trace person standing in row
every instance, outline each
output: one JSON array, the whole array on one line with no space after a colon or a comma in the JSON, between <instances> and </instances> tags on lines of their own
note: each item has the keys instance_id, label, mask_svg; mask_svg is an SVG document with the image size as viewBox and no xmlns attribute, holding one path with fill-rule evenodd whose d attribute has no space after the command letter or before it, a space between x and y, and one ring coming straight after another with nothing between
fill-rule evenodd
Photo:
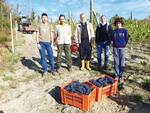
<instances>
[{"instance_id":1,"label":"person standing in row","mask_svg":"<svg viewBox=\"0 0 150 113\"><path fill-rule=\"evenodd\" d=\"M36 39L38 48L39 48L41 58L41 62L40 60L42 67L42 74L45 75L47 73L48 69L48 67L46 59L46 50L48 54L48 58L50 66L50 70L53 75L54 75L54 62L53 51L51 46L52 42L51 44L53 38L52 37L51 27L48 21L48 15L45 13L44 12L41 16L42 21L39 26Z\"/></svg>"},{"instance_id":2,"label":"person standing in row","mask_svg":"<svg viewBox=\"0 0 150 113\"><path fill-rule=\"evenodd\" d=\"M77 44L78 42L79 46L79 52L81 63L81 68L79 69L84 70L85 70L85 66L87 70L91 70L90 66L91 54L92 48L91 44L92 40L94 37L94 32L92 24L88 22L85 14L83 13L81 13L80 16L80 23L78 24L77 25L75 33L75 39Z\"/></svg>"},{"instance_id":3,"label":"person standing in row","mask_svg":"<svg viewBox=\"0 0 150 113\"><path fill-rule=\"evenodd\" d=\"M61 66L62 58L61 59L62 55L62 51L64 50L67 63L67 67L68 71L71 71L72 62L71 53L70 47L71 45L71 29L69 25L65 23L65 15L60 15L59 18L59 25L56 26L56 37L57 51L58 49L57 54L57 65L56 69L58 73Z\"/></svg>"},{"instance_id":4,"label":"person standing in row","mask_svg":"<svg viewBox=\"0 0 150 113\"><path fill-rule=\"evenodd\" d=\"M113 47L114 63L114 67L116 78L120 80L122 82L124 82L123 76L125 68L125 48L128 42L128 30L124 28L123 29L124 22L122 18L117 18L114 23L116 28L114 31L114 34L112 39L113 43Z\"/></svg>"},{"instance_id":5,"label":"person standing in row","mask_svg":"<svg viewBox=\"0 0 150 113\"><path fill-rule=\"evenodd\" d=\"M106 69L107 69L109 65L108 66L109 62L109 47L111 43L111 39L113 32L112 28L107 21L107 20L106 16L102 15L100 18L100 23L97 27L96 32L96 37L95 39L97 51L97 57L98 65L98 69L102 69L102 60L101 56L103 49L104 51L104 64L103 68Z\"/></svg>"}]
</instances>

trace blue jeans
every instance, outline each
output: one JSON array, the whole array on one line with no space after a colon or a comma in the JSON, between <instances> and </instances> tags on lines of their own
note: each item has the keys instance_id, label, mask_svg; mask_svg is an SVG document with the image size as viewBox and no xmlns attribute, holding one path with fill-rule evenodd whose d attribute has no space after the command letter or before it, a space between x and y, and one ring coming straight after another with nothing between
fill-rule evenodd
<instances>
[{"instance_id":1,"label":"blue jeans","mask_svg":"<svg viewBox=\"0 0 150 113\"><path fill-rule=\"evenodd\" d=\"M107 42L100 42L96 45L97 49L97 56L98 66L102 66L102 62L101 57L102 51L104 48L104 58L105 58L104 62L104 66L108 66L109 58L109 44L108 46Z\"/></svg>"},{"instance_id":2,"label":"blue jeans","mask_svg":"<svg viewBox=\"0 0 150 113\"><path fill-rule=\"evenodd\" d=\"M46 72L48 67L46 59L46 50L48 54L48 56L49 64L52 72L53 70L54 72L54 62L53 51L51 45L51 43L47 42L41 42L39 43L41 47L40 51L41 59L42 70L45 72Z\"/></svg>"},{"instance_id":3,"label":"blue jeans","mask_svg":"<svg viewBox=\"0 0 150 113\"><path fill-rule=\"evenodd\" d=\"M116 77L121 78L123 77L125 65L125 49L123 48L113 48L114 62L114 68Z\"/></svg>"}]
</instances>

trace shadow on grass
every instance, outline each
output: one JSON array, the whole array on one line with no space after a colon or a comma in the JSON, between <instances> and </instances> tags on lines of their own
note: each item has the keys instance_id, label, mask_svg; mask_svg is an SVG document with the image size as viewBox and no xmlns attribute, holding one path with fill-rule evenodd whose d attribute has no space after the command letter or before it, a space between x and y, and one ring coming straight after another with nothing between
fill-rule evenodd
<instances>
[{"instance_id":1,"label":"shadow on grass","mask_svg":"<svg viewBox=\"0 0 150 113\"><path fill-rule=\"evenodd\" d=\"M28 67L28 69L36 71L39 71L40 70L40 66L39 68L34 61L30 59L28 59L24 57L22 57L21 60L22 64L27 67Z\"/></svg>"},{"instance_id":2,"label":"shadow on grass","mask_svg":"<svg viewBox=\"0 0 150 113\"><path fill-rule=\"evenodd\" d=\"M118 104L122 106L122 107L125 106L126 106L130 109L128 113L150 113L150 102L148 103L147 101L147 103L142 101L142 97L139 95L119 95L115 97L108 97L117 103Z\"/></svg>"},{"instance_id":3,"label":"shadow on grass","mask_svg":"<svg viewBox=\"0 0 150 113\"><path fill-rule=\"evenodd\" d=\"M147 83L143 82L141 86L142 88L150 92L150 83Z\"/></svg>"}]
</instances>

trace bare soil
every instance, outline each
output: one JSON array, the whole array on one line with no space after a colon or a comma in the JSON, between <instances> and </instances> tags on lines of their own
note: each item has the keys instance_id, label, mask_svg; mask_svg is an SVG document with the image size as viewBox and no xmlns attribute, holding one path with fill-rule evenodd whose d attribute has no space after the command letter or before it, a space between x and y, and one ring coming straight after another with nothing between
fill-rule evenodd
<instances>
[{"instance_id":1,"label":"bare soil","mask_svg":"<svg viewBox=\"0 0 150 113\"><path fill-rule=\"evenodd\" d=\"M16 52L21 53L21 58L19 62L13 65L13 71L8 70L0 74L0 113L84 113L81 110L72 106L62 104L60 96L60 87L65 83L73 80L88 81L86 80L97 78L99 74L105 73L113 75L113 69L105 71L99 71L95 69L96 61L95 57L92 61L92 65L93 69L92 71L79 71L79 60L77 56L73 54L73 68L72 72L68 72L65 67L65 63L62 64L61 72L54 77L50 73L43 78L39 72L40 66L39 61L40 63L40 57L39 52L36 46L35 38L35 34L31 35L32 34L24 34L23 39L26 43L21 46L16 46ZM145 47L146 50L142 51L141 49L135 48L126 50L126 62L127 66L126 71L126 77L125 88L122 95L117 94L112 97L107 98L101 102L95 102L91 108L87 113L150 113L150 92L145 85L144 88L142 84L146 78L150 78L150 55L149 57L150 52L149 47ZM10 76L14 79L3 80L7 76ZM56 59L56 48L54 48L54 56ZM111 64L113 61L111 53Z\"/></svg>"}]
</instances>

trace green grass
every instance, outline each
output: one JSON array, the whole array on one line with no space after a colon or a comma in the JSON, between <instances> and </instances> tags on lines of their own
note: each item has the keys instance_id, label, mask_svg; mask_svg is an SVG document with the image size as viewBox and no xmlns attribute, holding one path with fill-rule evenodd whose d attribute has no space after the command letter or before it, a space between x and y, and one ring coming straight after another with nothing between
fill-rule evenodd
<instances>
[{"instance_id":1,"label":"green grass","mask_svg":"<svg viewBox=\"0 0 150 113\"><path fill-rule=\"evenodd\" d=\"M10 70L11 72L14 68L13 65L20 61L21 57L22 56L18 53L16 53L12 54L7 48L0 48L0 52L1 50L0 55L0 65L1 63L0 72L1 74L6 71Z\"/></svg>"},{"instance_id":2,"label":"green grass","mask_svg":"<svg viewBox=\"0 0 150 113\"><path fill-rule=\"evenodd\" d=\"M0 74L1 72L0 76L3 72L8 71L9 71L13 72L15 67L14 68L14 64L18 63L19 62L21 58L21 54L16 52L16 50L14 54L9 50L10 48L9 49L5 47L1 47L0 50L1 51L0 54ZM15 41L15 47L20 48L22 48L20 47L24 44L24 40L22 35L20 34L18 34L18 39L13 41ZM10 46L9 44L8 46Z\"/></svg>"},{"instance_id":3,"label":"green grass","mask_svg":"<svg viewBox=\"0 0 150 113\"><path fill-rule=\"evenodd\" d=\"M13 77L9 76L4 76L3 79L5 81L13 81L14 80Z\"/></svg>"},{"instance_id":4,"label":"green grass","mask_svg":"<svg viewBox=\"0 0 150 113\"><path fill-rule=\"evenodd\" d=\"M0 44L4 44L8 39L8 34L3 31L0 31Z\"/></svg>"},{"instance_id":5,"label":"green grass","mask_svg":"<svg viewBox=\"0 0 150 113\"><path fill-rule=\"evenodd\" d=\"M4 86L0 85L0 90L5 90L6 88Z\"/></svg>"},{"instance_id":6,"label":"green grass","mask_svg":"<svg viewBox=\"0 0 150 113\"><path fill-rule=\"evenodd\" d=\"M32 75L30 75L25 77L24 79L20 80L20 82L26 82L27 83L35 79L39 76L41 76L37 73L36 73Z\"/></svg>"},{"instance_id":7,"label":"green grass","mask_svg":"<svg viewBox=\"0 0 150 113\"><path fill-rule=\"evenodd\" d=\"M32 74L34 75L27 76L27 81L30 81L38 77L38 74Z\"/></svg>"},{"instance_id":8,"label":"green grass","mask_svg":"<svg viewBox=\"0 0 150 113\"><path fill-rule=\"evenodd\" d=\"M143 84L148 85L150 85L150 79L148 78L144 79L144 80Z\"/></svg>"},{"instance_id":9,"label":"green grass","mask_svg":"<svg viewBox=\"0 0 150 113\"><path fill-rule=\"evenodd\" d=\"M19 45L19 47L23 45L25 42L25 41L22 34L17 34L19 35L17 41L16 39L15 47L18 47Z\"/></svg>"},{"instance_id":10,"label":"green grass","mask_svg":"<svg viewBox=\"0 0 150 113\"><path fill-rule=\"evenodd\" d=\"M146 78L146 80L145 78L142 84L142 86L145 90L150 91L150 78Z\"/></svg>"},{"instance_id":11,"label":"green grass","mask_svg":"<svg viewBox=\"0 0 150 113\"><path fill-rule=\"evenodd\" d=\"M5 85L0 85L0 92L3 91L1 92L6 91L9 89L9 86Z\"/></svg>"},{"instance_id":12,"label":"green grass","mask_svg":"<svg viewBox=\"0 0 150 113\"><path fill-rule=\"evenodd\" d=\"M149 96L145 95L134 95L135 100L141 102L143 102L144 103L149 101Z\"/></svg>"}]
</instances>

